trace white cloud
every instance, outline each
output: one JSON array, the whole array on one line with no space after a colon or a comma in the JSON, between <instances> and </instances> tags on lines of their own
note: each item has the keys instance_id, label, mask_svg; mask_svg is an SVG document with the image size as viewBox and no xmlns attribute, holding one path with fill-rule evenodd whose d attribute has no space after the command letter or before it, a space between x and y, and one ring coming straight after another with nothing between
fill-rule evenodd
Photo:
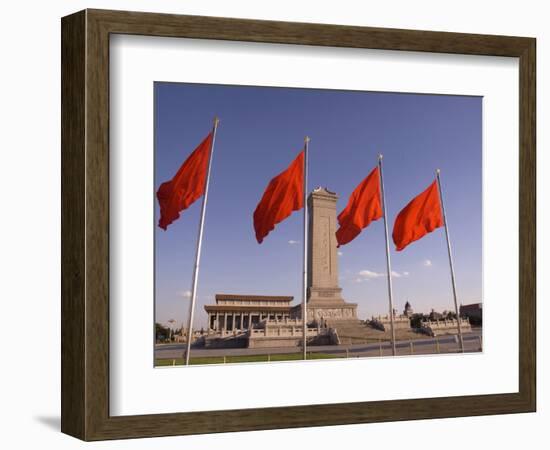
<instances>
[{"instance_id":1,"label":"white cloud","mask_svg":"<svg viewBox=\"0 0 550 450\"><path fill-rule=\"evenodd\" d=\"M428 259L424 260L423 264L425 267L429 267L432 266L432 261Z\"/></svg>"},{"instance_id":2,"label":"white cloud","mask_svg":"<svg viewBox=\"0 0 550 450\"><path fill-rule=\"evenodd\" d=\"M339 251L337 252L338 256L343 256L343 252L341 251Z\"/></svg>"},{"instance_id":3,"label":"white cloud","mask_svg":"<svg viewBox=\"0 0 550 450\"><path fill-rule=\"evenodd\" d=\"M297 244L300 242L295 240L290 240L289 239L288 244L293 245Z\"/></svg>"},{"instance_id":4,"label":"white cloud","mask_svg":"<svg viewBox=\"0 0 550 450\"><path fill-rule=\"evenodd\" d=\"M380 273L373 271L367 270L363 270L359 272L359 275L365 278L366 279L376 279L374 278L384 277L385 275L384 273Z\"/></svg>"},{"instance_id":5,"label":"white cloud","mask_svg":"<svg viewBox=\"0 0 550 450\"><path fill-rule=\"evenodd\" d=\"M377 272L369 270L363 270L359 272L359 274L362 280L367 280L379 278L386 277L387 273L385 272ZM396 278L405 277L409 275L409 272L402 272L392 271L392 277Z\"/></svg>"},{"instance_id":6,"label":"white cloud","mask_svg":"<svg viewBox=\"0 0 550 450\"><path fill-rule=\"evenodd\" d=\"M392 276L396 278L405 277L409 276L409 272L407 271L402 272L392 271Z\"/></svg>"},{"instance_id":7,"label":"white cloud","mask_svg":"<svg viewBox=\"0 0 550 450\"><path fill-rule=\"evenodd\" d=\"M191 294L192 294L190 290L185 290L187 291L180 291L179 290L178 295L184 298L191 298Z\"/></svg>"}]
</instances>

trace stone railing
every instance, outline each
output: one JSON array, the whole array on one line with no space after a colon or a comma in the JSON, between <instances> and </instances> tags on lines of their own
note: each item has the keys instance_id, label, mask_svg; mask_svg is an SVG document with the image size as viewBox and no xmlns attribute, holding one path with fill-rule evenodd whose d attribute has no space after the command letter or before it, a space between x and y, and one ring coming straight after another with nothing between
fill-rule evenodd
<instances>
[{"instance_id":1,"label":"stone railing","mask_svg":"<svg viewBox=\"0 0 550 450\"><path fill-rule=\"evenodd\" d=\"M439 320L428 320L422 322L420 330L425 333L429 335L434 336L441 332L449 331L458 332L458 323L456 319L443 319ZM460 318L460 327L462 332L471 332L471 324L467 318Z\"/></svg>"},{"instance_id":2,"label":"stone railing","mask_svg":"<svg viewBox=\"0 0 550 450\"><path fill-rule=\"evenodd\" d=\"M377 316L373 316L372 315L371 320L376 320L382 322L390 322L391 319L389 315L385 315L383 316L379 315ZM395 315L394 317L394 321L404 321L409 320L409 317L404 315Z\"/></svg>"},{"instance_id":3,"label":"stone railing","mask_svg":"<svg viewBox=\"0 0 550 450\"><path fill-rule=\"evenodd\" d=\"M444 328L457 327L457 323L456 319L443 319L439 320L428 320L422 322L422 326L428 326L432 328ZM468 326L471 324L467 318L460 318L460 325L464 325Z\"/></svg>"},{"instance_id":4,"label":"stone railing","mask_svg":"<svg viewBox=\"0 0 550 450\"><path fill-rule=\"evenodd\" d=\"M248 339L248 348L287 347L298 347L302 345L303 339L303 330L302 326L280 325L276 326L249 330ZM332 328L310 328L307 328L307 339L308 345L328 345L338 343L338 337Z\"/></svg>"},{"instance_id":5,"label":"stone railing","mask_svg":"<svg viewBox=\"0 0 550 450\"><path fill-rule=\"evenodd\" d=\"M193 338L192 342L194 342L204 336L206 336L211 333L210 332L209 330L203 330L203 333L199 330L195 330L193 333ZM173 336L174 341L177 342L186 342L187 340L187 334L186 332L183 334L178 334Z\"/></svg>"},{"instance_id":6,"label":"stone railing","mask_svg":"<svg viewBox=\"0 0 550 450\"><path fill-rule=\"evenodd\" d=\"M288 325L301 326L302 324L302 320L297 318L285 318L280 320L278 319L264 319L258 323L256 327L259 328L274 326Z\"/></svg>"},{"instance_id":7,"label":"stone railing","mask_svg":"<svg viewBox=\"0 0 550 450\"><path fill-rule=\"evenodd\" d=\"M297 337L302 336L303 330L301 326L294 326L284 327L278 326L280 327L270 327L253 329L249 331L249 335L255 337ZM307 336L317 336L323 332L316 328L307 328Z\"/></svg>"},{"instance_id":8,"label":"stone railing","mask_svg":"<svg viewBox=\"0 0 550 450\"><path fill-rule=\"evenodd\" d=\"M222 330L218 331L210 330L208 334L206 335L210 336L225 337L244 335L246 334L246 330Z\"/></svg>"},{"instance_id":9,"label":"stone railing","mask_svg":"<svg viewBox=\"0 0 550 450\"><path fill-rule=\"evenodd\" d=\"M369 320L369 325L374 328L384 331L388 330L391 325L391 317L388 315L382 316L372 316L370 322ZM406 328L410 328L410 318L402 314L394 317L394 326L401 329Z\"/></svg>"}]
</instances>

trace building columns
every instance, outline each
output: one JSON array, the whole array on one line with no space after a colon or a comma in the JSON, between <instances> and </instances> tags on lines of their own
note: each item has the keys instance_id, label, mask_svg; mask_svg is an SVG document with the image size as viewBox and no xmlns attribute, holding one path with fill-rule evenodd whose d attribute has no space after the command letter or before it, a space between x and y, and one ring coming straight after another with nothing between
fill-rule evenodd
<instances>
[{"instance_id":1,"label":"building columns","mask_svg":"<svg viewBox=\"0 0 550 450\"><path fill-rule=\"evenodd\" d=\"M253 328L254 323L259 323L266 320L272 320L281 323L288 323L291 319L290 314L280 311L266 310L254 310L251 308L243 308L241 311L236 309L233 311L228 310L224 312L222 308L218 311L211 311L207 312L208 324L208 330L219 332L230 332L240 330L249 330Z\"/></svg>"}]
</instances>

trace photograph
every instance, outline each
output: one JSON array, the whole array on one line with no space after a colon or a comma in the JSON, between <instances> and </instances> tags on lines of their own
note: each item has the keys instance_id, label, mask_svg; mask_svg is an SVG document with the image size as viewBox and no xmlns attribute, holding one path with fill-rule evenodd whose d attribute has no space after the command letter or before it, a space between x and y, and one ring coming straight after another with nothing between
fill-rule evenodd
<instances>
[{"instance_id":1,"label":"photograph","mask_svg":"<svg viewBox=\"0 0 550 450\"><path fill-rule=\"evenodd\" d=\"M550 130L550 82L550 28L546 2L443 2L434 0L379 2L337 1L180 1L65 0L50 2L4 2L2 10L2 177L2 312L1 449L62 450L158 450L160 446L197 450L222 447L226 450L338 450L348 443L391 450L443 446L445 450L549 450L550 390L543 385L550 376L550 330L543 321L550 316L550 237L550 208L544 208L550 195Z\"/></svg>"},{"instance_id":2,"label":"photograph","mask_svg":"<svg viewBox=\"0 0 550 450\"><path fill-rule=\"evenodd\" d=\"M272 363L341 358L443 357L450 354L483 352L483 181L483 96L188 83L154 81L154 183L148 200L154 208L154 367L164 368L213 364Z\"/></svg>"}]
</instances>

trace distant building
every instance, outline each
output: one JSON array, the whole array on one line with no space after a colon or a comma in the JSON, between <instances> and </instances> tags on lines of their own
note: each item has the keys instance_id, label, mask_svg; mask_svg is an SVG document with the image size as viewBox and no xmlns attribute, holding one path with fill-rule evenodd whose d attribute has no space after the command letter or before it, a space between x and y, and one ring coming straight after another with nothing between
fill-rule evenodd
<instances>
[{"instance_id":1,"label":"distant building","mask_svg":"<svg viewBox=\"0 0 550 450\"><path fill-rule=\"evenodd\" d=\"M241 331L248 330L261 322L265 320L276 320L281 321L291 317L291 312L293 308L290 304L293 300L293 296L272 296L250 295L228 294L215 294L216 305L205 305L205 309L208 315L208 329L215 331Z\"/></svg>"},{"instance_id":2,"label":"distant building","mask_svg":"<svg viewBox=\"0 0 550 450\"><path fill-rule=\"evenodd\" d=\"M472 323L476 324L482 322L482 303L472 303L474 304L460 305L460 315L463 317L468 317Z\"/></svg>"},{"instance_id":3,"label":"distant building","mask_svg":"<svg viewBox=\"0 0 550 450\"><path fill-rule=\"evenodd\" d=\"M272 296L225 294L216 294L216 304L204 306L208 316L208 330L204 333L194 332L194 342L207 348L234 348L238 347L257 348L282 347L298 347L303 340L303 323L300 316L302 305L291 305L293 296ZM308 344L327 345L337 343L338 339L336 334L332 328L307 328L307 334Z\"/></svg>"},{"instance_id":4,"label":"distant building","mask_svg":"<svg viewBox=\"0 0 550 450\"><path fill-rule=\"evenodd\" d=\"M404 310L402 315L397 314L397 309L393 308L393 320L395 329L411 329L411 321L410 319L413 314L412 308L408 300L405 305ZM384 331L391 330L391 317L388 315L382 316L378 316L372 316L370 320L367 319L367 323L368 323L370 327Z\"/></svg>"},{"instance_id":5,"label":"distant building","mask_svg":"<svg viewBox=\"0 0 550 450\"><path fill-rule=\"evenodd\" d=\"M409 318L413 315L414 311L413 311L412 307L408 301L407 301L404 308L403 315Z\"/></svg>"}]
</instances>

